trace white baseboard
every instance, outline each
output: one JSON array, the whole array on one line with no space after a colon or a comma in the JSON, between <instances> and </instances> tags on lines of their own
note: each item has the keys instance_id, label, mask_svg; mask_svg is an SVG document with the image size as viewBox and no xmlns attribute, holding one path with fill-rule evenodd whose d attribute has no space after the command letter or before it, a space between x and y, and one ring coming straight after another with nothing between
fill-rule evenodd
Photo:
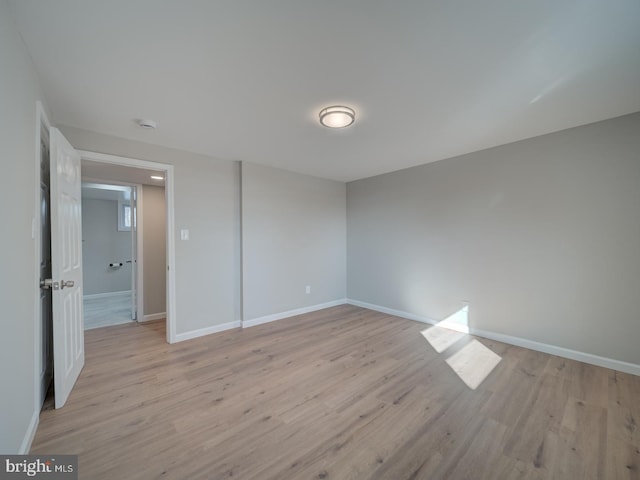
<instances>
[{"instance_id":1,"label":"white baseboard","mask_svg":"<svg viewBox=\"0 0 640 480\"><path fill-rule=\"evenodd\" d=\"M138 321L140 322L144 322L161 319L166 318L166 312L158 312L160 313L150 314L145 314L141 320Z\"/></svg>"},{"instance_id":2,"label":"white baseboard","mask_svg":"<svg viewBox=\"0 0 640 480\"><path fill-rule=\"evenodd\" d=\"M525 348L602 367L635 375L640 376L640 365L582 352L558 346L539 342L522 338L469 327L469 333L473 335ZM438 322L430 318L402 311L355 300L349 299L346 302L352 305L396 316L429 324L437 324ZM448 324L446 328L452 328Z\"/></svg>"},{"instance_id":3,"label":"white baseboard","mask_svg":"<svg viewBox=\"0 0 640 480\"><path fill-rule=\"evenodd\" d=\"M470 328L470 333L481 337L506 343L553 355L618 371L635 375L640 377L640 365L600 356L570 349L554 345L546 344L526 339L478 329Z\"/></svg>"},{"instance_id":4,"label":"white baseboard","mask_svg":"<svg viewBox=\"0 0 640 480\"><path fill-rule=\"evenodd\" d=\"M110 292L95 294L84 295L83 298L86 299L92 299L105 298L121 296L127 295L131 295L133 291L129 290L128 291L124 291Z\"/></svg>"},{"instance_id":5,"label":"white baseboard","mask_svg":"<svg viewBox=\"0 0 640 480\"><path fill-rule=\"evenodd\" d=\"M32 443L36 433L39 422L39 410L35 410L30 421L19 451L18 454L25 455L29 453Z\"/></svg>"},{"instance_id":6,"label":"white baseboard","mask_svg":"<svg viewBox=\"0 0 640 480\"><path fill-rule=\"evenodd\" d=\"M208 327L183 333L177 333L175 336L175 342L178 342L195 338L231 329L241 327L241 320L230 322L222 324L215 325Z\"/></svg>"},{"instance_id":7,"label":"white baseboard","mask_svg":"<svg viewBox=\"0 0 640 480\"><path fill-rule=\"evenodd\" d=\"M399 310L389 308L356 300L348 299L347 302L348 304L372 310L403 318L417 321L423 323L433 324L434 325L438 323L438 321L425 316L416 315L411 313Z\"/></svg>"},{"instance_id":8,"label":"white baseboard","mask_svg":"<svg viewBox=\"0 0 640 480\"><path fill-rule=\"evenodd\" d=\"M287 311L242 321L242 327L246 328L294 316L312 312L323 309L345 304L347 303L347 299L341 299L307 307L304 307Z\"/></svg>"},{"instance_id":9,"label":"white baseboard","mask_svg":"<svg viewBox=\"0 0 640 480\"><path fill-rule=\"evenodd\" d=\"M239 320L188 332L176 334L175 341L178 342L195 338L235 328L243 327L242 328L254 326L293 316L311 312L347 303L346 298L334 301L325 303L302 308L249 320L243 322ZM145 322L147 317L145 314Z\"/></svg>"}]
</instances>

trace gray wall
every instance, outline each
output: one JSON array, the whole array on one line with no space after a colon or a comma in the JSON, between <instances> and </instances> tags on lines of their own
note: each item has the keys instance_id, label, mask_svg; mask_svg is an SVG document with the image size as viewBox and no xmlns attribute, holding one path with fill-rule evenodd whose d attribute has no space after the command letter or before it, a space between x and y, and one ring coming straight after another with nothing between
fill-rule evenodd
<instances>
[{"instance_id":1,"label":"gray wall","mask_svg":"<svg viewBox=\"0 0 640 480\"><path fill-rule=\"evenodd\" d=\"M61 131L75 148L85 150L165 163L174 165L174 193L175 231L168 233L174 237L176 249L176 328L178 334L240 320L240 213L239 162L220 160L196 154L95 133L75 128L60 126ZM180 231L183 227L190 230L190 241L180 241Z\"/></svg>"},{"instance_id":2,"label":"gray wall","mask_svg":"<svg viewBox=\"0 0 640 480\"><path fill-rule=\"evenodd\" d=\"M345 298L346 288L346 227L345 204L346 187L344 183L321 179L243 162L242 167L243 296L244 319L248 320ZM305 294L305 285L311 286L311 294Z\"/></svg>"},{"instance_id":3,"label":"gray wall","mask_svg":"<svg viewBox=\"0 0 640 480\"><path fill-rule=\"evenodd\" d=\"M127 291L131 291L131 264L124 263L132 257L131 232L125 231L118 231L118 202L113 200L105 200L82 197L82 204L83 291L85 295ZM123 262L123 266L119 268L110 268L109 264L113 262Z\"/></svg>"},{"instance_id":4,"label":"gray wall","mask_svg":"<svg viewBox=\"0 0 640 480\"><path fill-rule=\"evenodd\" d=\"M636 115L553 134L347 185L349 297L438 318L460 307L461 298L471 301L471 324L483 328L640 364L637 340L640 336L636 303L640 274L640 188L640 115ZM0 179L1 216L11 234L1 236L5 275L0 275L3 333L0 337L0 378L4 384L0 398L0 453L18 452L32 421L37 420L35 346L39 333L36 308L37 277L35 273L36 246L31 233L35 211L36 101L43 99L33 65L12 20L6 0L0 1L0 157L4 169ZM177 294L177 328L178 334L240 319L240 215L239 164L72 128L61 129L76 148L167 163L175 166L175 227ZM263 229L245 237L247 252L247 318L336 299L344 295L344 256L339 247L339 201L345 194L335 185L279 172L264 172L264 184L256 179L247 194L247 234L261 225ZM318 279L313 272L324 266L310 258L316 255L334 264ZM273 289L274 299L265 297L265 285L275 279L283 285ZM259 251L282 261L255 263ZM262 209L254 202L261 198L274 207L250 218ZM190 228L191 240L179 241L179 228ZM312 284L312 295L307 299L301 289ZM328 277L336 280L333 288L326 285ZM282 246L293 245L289 256ZM336 199L328 198L335 187Z\"/></svg>"},{"instance_id":5,"label":"gray wall","mask_svg":"<svg viewBox=\"0 0 640 480\"><path fill-rule=\"evenodd\" d=\"M166 308L166 212L165 191L163 187L144 185L142 189L143 239L143 269L144 293L143 297L144 305L144 315L150 315L165 312Z\"/></svg>"},{"instance_id":6,"label":"gray wall","mask_svg":"<svg viewBox=\"0 0 640 480\"><path fill-rule=\"evenodd\" d=\"M471 327L559 346L640 365L640 324L637 304L640 281L640 114L635 114L347 184L348 249L348 292L349 298L440 320L460 308L462 299L470 302L469 318Z\"/></svg>"},{"instance_id":7,"label":"gray wall","mask_svg":"<svg viewBox=\"0 0 640 480\"><path fill-rule=\"evenodd\" d=\"M37 281L35 273L35 243L32 237L32 221L35 211L36 101L43 100L34 68L24 45L11 19L9 8L5 0L0 0L0 160L4 172L0 176L0 204L4 233L1 237L0 242L3 253L3 272L0 276L0 296L2 333L0 337L0 377L2 384L2 393L0 397L0 453L16 453L20 448L31 421L37 419L35 405L35 338L40 331L34 318L37 312L35 299Z\"/></svg>"}]
</instances>

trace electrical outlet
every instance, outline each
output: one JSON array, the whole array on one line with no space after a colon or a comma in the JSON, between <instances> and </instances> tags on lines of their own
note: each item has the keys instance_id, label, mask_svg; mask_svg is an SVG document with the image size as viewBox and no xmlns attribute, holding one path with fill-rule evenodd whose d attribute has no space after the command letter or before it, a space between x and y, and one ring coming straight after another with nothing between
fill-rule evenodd
<instances>
[{"instance_id":1,"label":"electrical outlet","mask_svg":"<svg viewBox=\"0 0 640 480\"><path fill-rule=\"evenodd\" d=\"M308 285L307 285L305 290L306 292L306 294L310 294L311 292L311 287Z\"/></svg>"},{"instance_id":2,"label":"electrical outlet","mask_svg":"<svg viewBox=\"0 0 640 480\"><path fill-rule=\"evenodd\" d=\"M189 240L189 230L187 229L181 229L181 240Z\"/></svg>"}]
</instances>

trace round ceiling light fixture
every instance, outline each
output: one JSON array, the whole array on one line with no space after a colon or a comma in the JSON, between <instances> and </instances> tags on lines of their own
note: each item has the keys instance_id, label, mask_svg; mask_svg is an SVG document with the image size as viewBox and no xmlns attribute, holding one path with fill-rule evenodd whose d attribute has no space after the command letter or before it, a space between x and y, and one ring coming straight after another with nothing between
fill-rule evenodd
<instances>
[{"instance_id":1,"label":"round ceiling light fixture","mask_svg":"<svg viewBox=\"0 0 640 480\"><path fill-rule=\"evenodd\" d=\"M349 126L355 122L355 111L349 107L343 106L330 106L321 110L319 114L319 120L322 125L329 128L343 128Z\"/></svg>"}]
</instances>

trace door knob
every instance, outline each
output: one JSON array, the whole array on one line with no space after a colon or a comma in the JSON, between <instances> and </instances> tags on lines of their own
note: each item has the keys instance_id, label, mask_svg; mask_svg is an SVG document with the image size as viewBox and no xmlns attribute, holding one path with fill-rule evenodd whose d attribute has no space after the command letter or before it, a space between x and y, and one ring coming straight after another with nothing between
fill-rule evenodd
<instances>
[{"instance_id":1,"label":"door knob","mask_svg":"<svg viewBox=\"0 0 640 480\"><path fill-rule=\"evenodd\" d=\"M40 287L44 289L62 290L66 287L70 288L74 286L74 281L65 281L63 280L59 282L55 282L51 279L40 280Z\"/></svg>"}]
</instances>

